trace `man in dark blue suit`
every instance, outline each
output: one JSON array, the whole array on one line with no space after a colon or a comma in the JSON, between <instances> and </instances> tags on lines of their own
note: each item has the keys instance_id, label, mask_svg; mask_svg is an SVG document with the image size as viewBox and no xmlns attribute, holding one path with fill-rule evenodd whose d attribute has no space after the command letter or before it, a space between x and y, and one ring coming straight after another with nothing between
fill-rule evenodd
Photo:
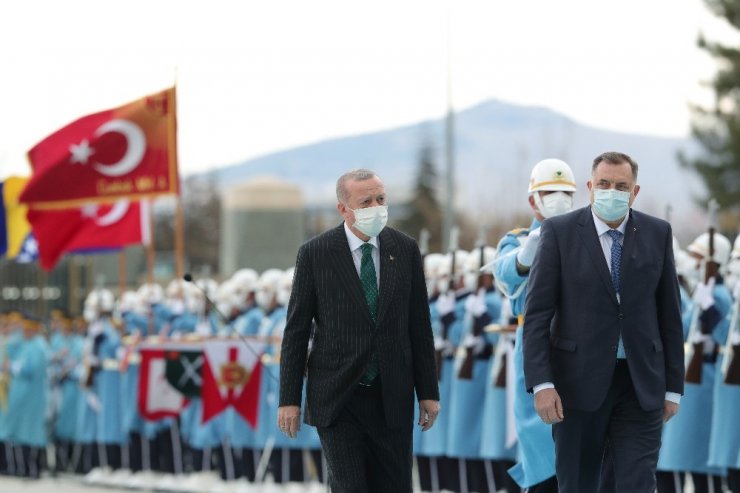
<instances>
[{"instance_id":1,"label":"man in dark blue suit","mask_svg":"<svg viewBox=\"0 0 740 493\"><path fill-rule=\"evenodd\" d=\"M529 391L535 392L535 407L543 422L552 423L556 450L556 474L561 492L589 493L597 491L602 460L607 446L613 465L617 492L655 492L655 473L660 445L662 424L677 412L684 381L683 339L679 291L673 256L671 227L667 222L630 209L640 189L637 183L638 164L625 154L609 151L594 159L589 187L591 206L546 220L542 225L540 243L530 274L523 333L525 382Z\"/></svg>"},{"instance_id":2,"label":"man in dark blue suit","mask_svg":"<svg viewBox=\"0 0 740 493\"><path fill-rule=\"evenodd\" d=\"M412 431L415 393L419 404L419 424L425 431L432 426L440 410L434 346L421 254L415 240L387 226L386 194L383 183L372 171L360 169L343 174L337 182L337 209L345 222L303 244L298 253L281 352L279 428L293 438L299 429L305 372L307 376L304 421L316 427L328 463L329 481L333 493L365 492L406 493L412 490Z\"/></svg>"}]
</instances>

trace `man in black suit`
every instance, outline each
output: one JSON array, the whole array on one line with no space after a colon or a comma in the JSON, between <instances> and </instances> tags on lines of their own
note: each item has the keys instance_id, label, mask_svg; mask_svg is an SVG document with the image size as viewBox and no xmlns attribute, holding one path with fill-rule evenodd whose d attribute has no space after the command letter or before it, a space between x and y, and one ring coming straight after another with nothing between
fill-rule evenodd
<instances>
[{"instance_id":1,"label":"man in black suit","mask_svg":"<svg viewBox=\"0 0 740 493\"><path fill-rule=\"evenodd\" d=\"M431 427L440 410L433 341L422 261L416 241L385 225L387 220L386 196L383 183L372 171L360 169L343 174L337 181L337 209L344 220L343 224L310 240L299 248L281 351L279 429L293 438L300 427L300 409L304 377L307 371L305 423L316 426L328 464L329 482L333 493L354 492L411 492L413 402L415 390L420 406L419 424L425 431ZM312 339L312 321L316 321Z\"/></svg>"},{"instance_id":2,"label":"man in black suit","mask_svg":"<svg viewBox=\"0 0 740 493\"><path fill-rule=\"evenodd\" d=\"M684 379L683 339L679 292L672 250L672 231L667 222L630 209L639 189L636 163L624 153L607 152L594 159L589 187L591 206L546 220L542 225L540 242L530 274L523 333L524 364L526 387L535 393L535 407L543 422L552 423L556 450L556 474L561 492L596 492L606 446L613 462L616 491L634 493L655 491L655 475L663 423L677 412Z\"/></svg>"}]
</instances>

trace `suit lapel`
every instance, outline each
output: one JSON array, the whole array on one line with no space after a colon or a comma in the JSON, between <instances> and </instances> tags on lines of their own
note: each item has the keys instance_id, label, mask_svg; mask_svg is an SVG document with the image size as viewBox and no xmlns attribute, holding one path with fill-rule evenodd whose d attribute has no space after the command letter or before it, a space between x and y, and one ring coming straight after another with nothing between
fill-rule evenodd
<instances>
[{"instance_id":1,"label":"suit lapel","mask_svg":"<svg viewBox=\"0 0 740 493\"><path fill-rule=\"evenodd\" d=\"M622 286L625 286L627 282L625 275L629 270L631 263L635 258L636 254L636 244L638 240L637 234L638 230L638 224L631 210L627 219L628 221L625 230L625 235L623 245L622 264L620 273Z\"/></svg>"},{"instance_id":2,"label":"suit lapel","mask_svg":"<svg viewBox=\"0 0 740 493\"><path fill-rule=\"evenodd\" d=\"M359 276L356 269L344 228L343 223L333 230L331 246L335 253L336 260L333 264L340 285L340 289L345 289L356 304L361 307L360 312L364 313L370 323L372 324L372 319L362 287Z\"/></svg>"},{"instance_id":3,"label":"suit lapel","mask_svg":"<svg viewBox=\"0 0 740 493\"><path fill-rule=\"evenodd\" d=\"M590 207L585 207L582 212L578 220L579 229L578 227L579 234L590 257L602 281L609 292L613 302L618 305L618 301L613 287L609 270L596 230L593 220Z\"/></svg>"},{"instance_id":4,"label":"suit lapel","mask_svg":"<svg viewBox=\"0 0 740 493\"><path fill-rule=\"evenodd\" d=\"M400 261L397 258L397 249L396 244L392 236L386 228L379 234L380 248L379 254L380 260L380 278L378 316L378 324L382 321L384 315L391 301L396 282L397 263Z\"/></svg>"}]
</instances>

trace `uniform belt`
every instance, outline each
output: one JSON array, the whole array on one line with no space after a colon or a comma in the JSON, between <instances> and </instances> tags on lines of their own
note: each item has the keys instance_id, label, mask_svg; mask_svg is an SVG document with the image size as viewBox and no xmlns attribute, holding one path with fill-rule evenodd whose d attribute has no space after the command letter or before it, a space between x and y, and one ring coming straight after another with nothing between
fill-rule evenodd
<instances>
[{"instance_id":1,"label":"uniform belt","mask_svg":"<svg viewBox=\"0 0 740 493\"><path fill-rule=\"evenodd\" d=\"M102 369L107 370L118 370L120 367L120 363L117 359L107 358L109 359L104 359L102 363Z\"/></svg>"}]
</instances>

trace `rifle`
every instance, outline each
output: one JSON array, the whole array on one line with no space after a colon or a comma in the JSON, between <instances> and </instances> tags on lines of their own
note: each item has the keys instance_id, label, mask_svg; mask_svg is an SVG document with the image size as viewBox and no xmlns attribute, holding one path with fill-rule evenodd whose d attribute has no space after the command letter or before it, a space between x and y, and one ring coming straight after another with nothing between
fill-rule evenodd
<instances>
[{"instance_id":1,"label":"rifle","mask_svg":"<svg viewBox=\"0 0 740 493\"><path fill-rule=\"evenodd\" d=\"M732 308L730 323L724 351L724 356L721 369L724 376L724 383L731 385L740 385L740 293L738 293Z\"/></svg>"},{"instance_id":2,"label":"rifle","mask_svg":"<svg viewBox=\"0 0 740 493\"><path fill-rule=\"evenodd\" d=\"M702 380L702 371L704 351L704 343L700 341L698 342L690 342L696 339L697 334L701 331L700 324L700 317L701 307L695 304L693 308L691 323L687 340L689 341L688 350L686 356L686 370L685 379L686 383L700 384ZM714 259L715 250L714 245L714 237L718 205L716 200L711 199L708 205L709 222L708 235L708 255L704 263L704 272L703 281L705 284L718 273L719 265Z\"/></svg>"},{"instance_id":3,"label":"rifle","mask_svg":"<svg viewBox=\"0 0 740 493\"><path fill-rule=\"evenodd\" d=\"M452 227L450 231L449 247L449 251L451 259L450 270L450 275L448 292L454 294L456 290L455 281L455 269L456 251L458 248L458 227ZM440 380L442 375L442 369L443 351L441 348L435 350L435 359L436 363L438 380ZM440 320L442 326L441 329L441 337L442 341L447 341L448 335L449 324L446 324ZM439 296L443 296L448 293L444 293Z\"/></svg>"},{"instance_id":4,"label":"rifle","mask_svg":"<svg viewBox=\"0 0 740 493\"><path fill-rule=\"evenodd\" d=\"M419 249L423 260L429 252L429 247L430 233L426 228L422 228L419 235Z\"/></svg>"},{"instance_id":5,"label":"rifle","mask_svg":"<svg viewBox=\"0 0 740 493\"><path fill-rule=\"evenodd\" d=\"M475 359L475 348L481 339L483 332L483 328L489 320L484 323L474 317L466 313L466 327L469 323L469 331L463 343L464 351L464 359L460 367L458 374L458 378L468 380L472 379L473 368ZM479 251L479 268L484 265L485 233L481 227L476 247ZM479 271L476 291L469 296L478 296L480 289L485 287L483 283L483 279L484 273Z\"/></svg>"}]
</instances>

